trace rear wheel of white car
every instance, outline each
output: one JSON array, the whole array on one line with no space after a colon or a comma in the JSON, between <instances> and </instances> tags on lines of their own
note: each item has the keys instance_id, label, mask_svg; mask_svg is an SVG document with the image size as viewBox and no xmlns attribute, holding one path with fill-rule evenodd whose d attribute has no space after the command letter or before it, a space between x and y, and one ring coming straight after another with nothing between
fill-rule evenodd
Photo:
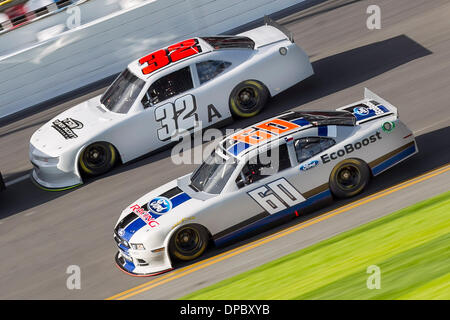
<instances>
[{"instance_id":1,"label":"rear wheel of white car","mask_svg":"<svg viewBox=\"0 0 450 320\"><path fill-rule=\"evenodd\" d=\"M185 261L192 260L198 257L203 254L206 249L208 242L208 233L203 227L195 225L187 225L178 229L172 236L170 241L169 248L171 255L180 260Z\"/></svg>"},{"instance_id":2,"label":"rear wheel of white car","mask_svg":"<svg viewBox=\"0 0 450 320\"><path fill-rule=\"evenodd\" d=\"M233 90L230 96L229 107L230 105L230 110L233 116L245 118L254 116L260 112L264 107L269 97L269 93L267 89L264 85L257 81L253 80L247 80L237 85Z\"/></svg>"},{"instance_id":3,"label":"rear wheel of white car","mask_svg":"<svg viewBox=\"0 0 450 320\"><path fill-rule=\"evenodd\" d=\"M79 163L82 173L89 175L94 176L102 174L110 170L114 165L117 159L116 149L111 144L104 142L95 142L86 147L82 152L79 159Z\"/></svg>"},{"instance_id":4,"label":"rear wheel of white car","mask_svg":"<svg viewBox=\"0 0 450 320\"><path fill-rule=\"evenodd\" d=\"M345 159L335 166L331 173L329 183L332 194L339 198L347 198L359 194L368 185L370 178L370 172L366 163L358 159Z\"/></svg>"}]
</instances>

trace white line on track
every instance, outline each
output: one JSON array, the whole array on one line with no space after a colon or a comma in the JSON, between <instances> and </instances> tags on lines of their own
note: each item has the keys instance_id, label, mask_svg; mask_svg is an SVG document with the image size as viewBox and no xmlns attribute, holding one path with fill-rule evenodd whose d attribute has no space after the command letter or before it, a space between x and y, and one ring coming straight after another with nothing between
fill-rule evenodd
<instances>
[{"instance_id":1,"label":"white line on track","mask_svg":"<svg viewBox=\"0 0 450 320\"><path fill-rule=\"evenodd\" d=\"M7 187L20 182L29 178L30 176L30 174L26 174L26 175L19 177L10 181L6 181L5 183L6 188Z\"/></svg>"},{"instance_id":2,"label":"white line on track","mask_svg":"<svg viewBox=\"0 0 450 320\"><path fill-rule=\"evenodd\" d=\"M450 124L450 117L449 117L435 123L428 126L426 126L413 132L413 133L416 137L417 133L419 133L428 129L433 128L437 126L442 123L447 122L449 122Z\"/></svg>"}]
</instances>

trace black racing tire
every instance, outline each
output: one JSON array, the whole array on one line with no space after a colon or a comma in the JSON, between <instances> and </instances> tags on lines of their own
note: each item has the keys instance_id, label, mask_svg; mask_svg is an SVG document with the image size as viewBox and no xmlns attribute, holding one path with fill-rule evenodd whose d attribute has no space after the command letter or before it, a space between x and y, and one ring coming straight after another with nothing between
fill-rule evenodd
<instances>
[{"instance_id":1,"label":"black racing tire","mask_svg":"<svg viewBox=\"0 0 450 320\"><path fill-rule=\"evenodd\" d=\"M237 85L232 91L230 95L229 102L229 107L231 112L234 117L242 118L246 118L251 117L256 115L263 109L266 104L269 97L269 93L267 89L263 84L258 81L254 80L246 80Z\"/></svg>"},{"instance_id":2,"label":"black racing tire","mask_svg":"<svg viewBox=\"0 0 450 320\"><path fill-rule=\"evenodd\" d=\"M370 178L370 171L367 165L364 161L357 159L346 159L337 164L333 169L330 175L329 183L330 189L333 195L338 198L346 198L354 196L362 192L369 182Z\"/></svg>"},{"instance_id":3,"label":"black racing tire","mask_svg":"<svg viewBox=\"0 0 450 320\"><path fill-rule=\"evenodd\" d=\"M169 245L169 251L172 257L182 261L187 261L192 260L198 257L204 253L207 247L209 240L208 233L205 228L199 225L191 224L180 227L177 231L175 231L170 240Z\"/></svg>"},{"instance_id":4,"label":"black racing tire","mask_svg":"<svg viewBox=\"0 0 450 320\"><path fill-rule=\"evenodd\" d=\"M116 148L115 150L114 146L106 142L94 142L86 147L81 153L79 160L79 166L83 174L90 176L95 176L100 175L107 172L113 168L118 158Z\"/></svg>"}]
</instances>

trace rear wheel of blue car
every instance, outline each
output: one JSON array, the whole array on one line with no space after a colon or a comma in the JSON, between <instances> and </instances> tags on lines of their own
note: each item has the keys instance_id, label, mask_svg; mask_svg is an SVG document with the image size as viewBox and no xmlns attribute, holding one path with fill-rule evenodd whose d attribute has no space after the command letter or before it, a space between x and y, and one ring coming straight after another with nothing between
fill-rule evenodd
<instances>
[{"instance_id":1,"label":"rear wheel of blue car","mask_svg":"<svg viewBox=\"0 0 450 320\"><path fill-rule=\"evenodd\" d=\"M333 195L338 198L347 198L358 194L363 191L368 184L370 179L370 171L366 163L358 159L345 159L335 166L331 173L329 183L330 189Z\"/></svg>"},{"instance_id":2,"label":"rear wheel of blue car","mask_svg":"<svg viewBox=\"0 0 450 320\"><path fill-rule=\"evenodd\" d=\"M208 243L208 233L203 227L195 225L187 225L182 227L175 231L171 238L169 246L169 250L171 255L176 258L183 261L193 260L203 254L207 247Z\"/></svg>"},{"instance_id":3,"label":"rear wheel of blue car","mask_svg":"<svg viewBox=\"0 0 450 320\"><path fill-rule=\"evenodd\" d=\"M86 147L82 152L79 159L79 166L83 174L93 176L99 175L105 173L110 170L114 165L117 159L116 149L111 144L104 142L95 142Z\"/></svg>"},{"instance_id":4,"label":"rear wheel of blue car","mask_svg":"<svg viewBox=\"0 0 450 320\"><path fill-rule=\"evenodd\" d=\"M263 84L258 81L254 80L247 80L237 85L233 90L230 96L229 104L230 110L233 116L238 117L245 118L254 116L262 110L266 104L269 97L269 93L267 89Z\"/></svg>"}]
</instances>

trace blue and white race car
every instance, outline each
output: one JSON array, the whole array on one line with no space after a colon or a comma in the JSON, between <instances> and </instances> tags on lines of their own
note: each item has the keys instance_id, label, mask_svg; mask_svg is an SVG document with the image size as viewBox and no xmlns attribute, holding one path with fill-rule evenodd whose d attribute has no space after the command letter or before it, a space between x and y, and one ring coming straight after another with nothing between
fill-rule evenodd
<instances>
[{"instance_id":1,"label":"blue and white race car","mask_svg":"<svg viewBox=\"0 0 450 320\"><path fill-rule=\"evenodd\" d=\"M333 111L298 111L289 112L256 124L228 136L218 145L207 160L194 172L172 181L148 193L128 206L122 213L114 229L114 237L117 247L116 262L120 269L132 275L153 275L172 269L172 260L191 260L200 256L210 242L219 245L280 219L295 217L328 199L351 197L363 191L373 177L417 153L418 149L412 132L398 118L397 109L390 103L366 89L364 99Z\"/></svg>"}]
</instances>

